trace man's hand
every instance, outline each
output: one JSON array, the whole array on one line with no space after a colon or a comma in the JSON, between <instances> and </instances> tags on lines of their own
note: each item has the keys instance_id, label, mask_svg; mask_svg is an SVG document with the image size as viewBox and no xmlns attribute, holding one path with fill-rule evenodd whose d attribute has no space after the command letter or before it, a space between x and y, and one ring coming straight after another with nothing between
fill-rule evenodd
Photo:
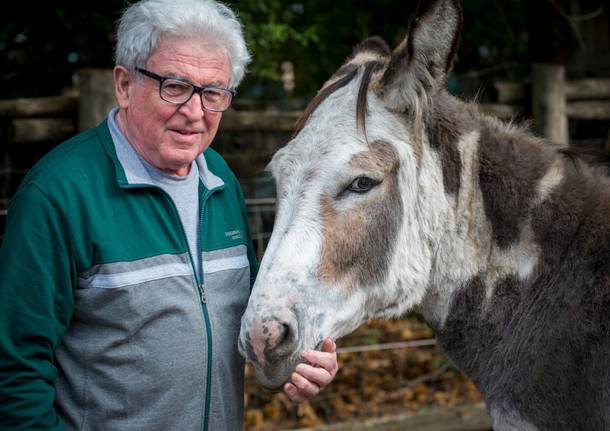
<instances>
[{"instance_id":1,"label":"man's hand","mask_svg":"<svg viewBox=\"0 0 610 431\"><path fill-rule=\"evenodd\" d=\"M297 403L312 399L332 381L337 373L338 367L336 349L336 345L332 339L326 338L323 343L322 347L322 351L308 350L301 352L301 356L312 365L302 363L297 366L291 377L291 381L284 384L284 391L293 402Z\"/></svg>"}]
</instances>

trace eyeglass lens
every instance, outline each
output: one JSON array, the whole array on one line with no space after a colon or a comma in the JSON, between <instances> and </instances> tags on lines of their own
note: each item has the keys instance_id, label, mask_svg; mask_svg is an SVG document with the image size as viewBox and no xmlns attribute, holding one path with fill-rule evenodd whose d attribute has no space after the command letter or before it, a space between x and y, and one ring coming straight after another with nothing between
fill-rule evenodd
<instances>
[{"instance_id":1,"label":"eyeglass lens","mask_svg":"<svg viewBox=\"0 0 610 431\"><path fill-rule=\"evenodd\" d=\"M178 80L166 79L161 86L161 97L168 102L179 104L186 103L195 91L193 85ZM225 110L230 106L232 98L232 92L220 88L208 87L201 90L201 97L203 105L206 109L217 111L221 111Z\"/></svg>"}]
</instances>

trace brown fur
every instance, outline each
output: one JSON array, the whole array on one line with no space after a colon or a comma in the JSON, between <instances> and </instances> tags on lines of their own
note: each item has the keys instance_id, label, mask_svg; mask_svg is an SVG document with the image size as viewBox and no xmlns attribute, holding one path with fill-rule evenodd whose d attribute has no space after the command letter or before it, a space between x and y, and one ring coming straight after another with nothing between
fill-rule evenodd
<instances>
[{"instance_id":1,"label":"brown fur","mask_svg":"<svg viewBox=\"0 0 610 431\"><path fill-rule=\"evenodd\" d=\"M324 246L321 255L319 273L322 279L332 285L338 280L349 281L349 285L364 285L383 282L392 252L392 244L400 225L400 215L402 211L402 202L399 197L397 172L399 167L398 155L395 150L389 143L377 141L370 144L370 150L354 155L351 165L370 172L376 172L387 179L377 187L382 190L372 191L349 211L337 211L335 197L324 197L321 203L321 214L324 238L322 242Z\"/></svg>"},{"instance_id":2,"label":"brown fur","mask_svg":"<svg viewBox=\"0 0 610 431\"><path fill-rule=\"evenodd\" d=\"M458 141L461 135L475 128L470 111L456 104L454 99L444 92L440 92L435 99L430 111L424 120L425 127L430 147L440 154L442 166L444 188L446 193L457 195L460 188L462 161L457 146Z\"/></svg>"},{"instance_id":3,"label":"brown fur","mask_svg":"<svg viewBox=\"0 0 610 431\"><path fill-rule=\"evenodd\" d=\"M479 185L483 197L486 216L491 223L493 238L499 247L506 247L518 240L521 225L527 218L532 201L536 197L535 193L538 183L558 156L554 150L539 146L537 139L520 137L488 128L482 128L479 147Z\"/></svg>"}]
</instances>

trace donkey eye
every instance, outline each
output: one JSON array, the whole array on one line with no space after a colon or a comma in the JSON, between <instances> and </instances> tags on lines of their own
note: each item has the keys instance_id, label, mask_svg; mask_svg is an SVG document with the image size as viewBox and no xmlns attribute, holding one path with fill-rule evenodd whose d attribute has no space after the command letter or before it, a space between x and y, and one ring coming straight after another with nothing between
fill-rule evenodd
<instances>
[{"instance_id":1,"label":"donkey eye","mask_svg":"<svg viewBox=\"0 0 610 431\"><path fill-rule=\"evenodd\" d=\"M352 192L359 193L365 193L369 191L374 187L379 184L379 182L368 177L358 177L349 185L348 190Z\"/></svg>"}]
</instances>

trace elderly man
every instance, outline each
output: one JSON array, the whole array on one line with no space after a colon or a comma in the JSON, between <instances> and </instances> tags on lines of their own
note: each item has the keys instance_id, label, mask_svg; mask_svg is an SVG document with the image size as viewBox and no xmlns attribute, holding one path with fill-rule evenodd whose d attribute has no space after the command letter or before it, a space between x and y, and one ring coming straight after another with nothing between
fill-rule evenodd
<instances>
[{"instance_id":1,"label":"elderly man","mask_svg":"<svg viewBox=\"0 0 610 431\"><path fill-rule=\"evenodd\" d=\"M0 253L0 429L207 430L235 430L243 428L243 362L237 351L237 335L257 266L250 240L243 197L236 179L220 156L209 147L249 60L240 25L230 9L212 0L144 0L126 9L118 26L114 79L118 106L102 124L61 144L31 169L10 205L5 238ZM334 378L337 366L334 342L327 338L322 352L303 352L305 363L299 365L283 389L296 402L313 397Z\"/></svg>"}]
</instances>

